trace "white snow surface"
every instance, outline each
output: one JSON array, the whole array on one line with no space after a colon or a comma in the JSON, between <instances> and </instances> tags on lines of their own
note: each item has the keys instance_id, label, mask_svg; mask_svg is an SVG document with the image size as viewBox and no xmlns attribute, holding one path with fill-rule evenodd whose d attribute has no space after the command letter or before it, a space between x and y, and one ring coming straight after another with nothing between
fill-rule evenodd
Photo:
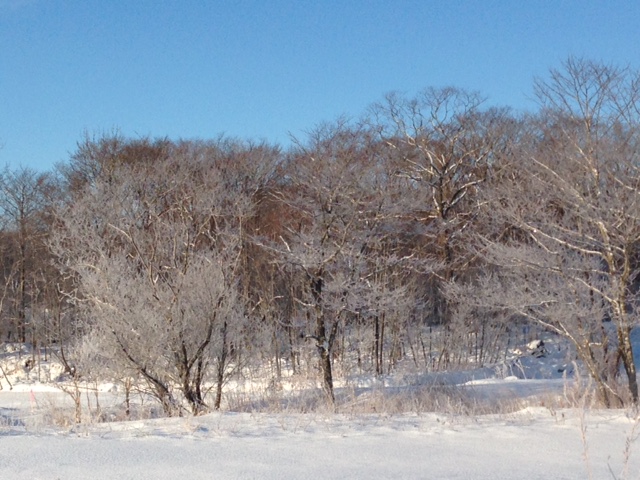
<instances>
[{"instance_id":1,"label":"white snow surface","mask_svg":"<svg viewBox=\"0 0 640 480\"><path fill-rule=\"evenodd\" d=\"M545 408L529 408L510 415L471 417L449 417L435 414L386 416L382 415L246 414L221 413L195 417L112 423L81 427L65 432L24 432L14 429L0 435L0 478L51 479L292 479L307 478L330 479L515 479L556 479L615 478L640 478L640 442L631 443L630 461L625 462L625 442L638 434L638 422L622 411L585 411L571 410L551 411ZM586 431L586 457L582 432Z\"/></svg>"},{"instance_id":2,"label":"white snow surface","mask_svg":"<svg viewBox=\"0 0 640 480\"><path fill-rule=\"evenodd\" d=\"M214 413L197 417L163 418L54 427L41 419L42 413L70 407L70 398L50 381L37 382L17 365L3 364L12 388L0 383L0 479L60 480L89 479L268 479L462 479L466 480L527 479L613 479L640 480L640 417L637 411L554 407L549 399L562 394L567 387L566 373L572 365L546 341L550 354L543 358L525 355L503 368L487 368L438 376L438 381L468 389L480 400L527 399L528 407L493 415L468 415L421 413L390 414L268 413ZM100 404L106 406L122 401L113 385L100 386ZM399 388L399 377L385 379L386 389ZM44 366L55 371L54 364Z\"/></svg>"}]
</instances>

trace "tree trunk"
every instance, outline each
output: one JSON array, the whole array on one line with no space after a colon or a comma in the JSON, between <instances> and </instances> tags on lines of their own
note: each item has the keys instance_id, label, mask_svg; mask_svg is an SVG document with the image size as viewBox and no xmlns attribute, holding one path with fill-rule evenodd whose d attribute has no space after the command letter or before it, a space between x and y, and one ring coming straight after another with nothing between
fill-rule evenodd
<instances>
[{"instance_id":1,"label":"tree trunk","mask_svg":"<svg viewBox=\"0 0 640 480\"><path fill-rule=\"evenodd\" d=\"M333 384L331 354L330 342L326 334L326 329L323 315L318 315L316 321L316 346L320 359L320 366L322 374L323 384L323 389L330 404L333 405L335 402Z\"/></svg>"},{"instance_id":2,"label":"tree trunk","mask_svg":"<svg viewBox=\"0 0 640 480\"><path fill-rule=\"evenodd\" d=\"M374 318L374 346L375 368L375 372L377 376L382 374L381 350L380 339L380 322L377 314Z\"/></svg>"},{"instance_id":3,"label":"tree trunk","mask_svg":"<svg viewBox=\"0 0 640 480\"><path fill-rule=\"evenodd\" d=\"M297 359L296 351L294 345L294 337L293 328L290 326L288 326L287 329L289 341L289 353L291 366L293 375L297 374L298 370L296 365Z\"/></svg>"},{"instance_id":4,"label":"tree trunk","mask_svg":"<svg viewBox=\"0 0 640 480\"><path fill-rule=\"evenodd\" d=\"M323 284L322 271L312 280L312 290L315 302L315 309L316 319L315 334L316 346L320 359L320 368L322 373L323 383L323 390L331 406L335 404L335 399L333 385L331 354L331 348L333 340L332 335L327 336L324 311L321 302Z\"/></svg>"},{"instance_id":5,"label":"tree trunk","mask_svg":"<svg viewBox=\"0 0 640 480\"><path fill-rule=\"evenodd\" d=\"M19 301L18 324L18 341L24 344L26 341L26 250L23 237L20 240L20 256L21 254L20 263L19 288Z\"/></svg>"},{"instance_id":6,"label":"tree trunk","mask_svg":"<svg viewBox=\"0 0 640 480\"><path fill-rule=\"evenodd\" d=\"M628 387L634 404L638 404L638 388L636 367L633 356L633 350L630 338L630 329L626 327L618 329L618 339L620 356L622 360L628 380Z\"/></svg>"},{"instance_id":7,"label":"tree trunk","mask_svg":"<svg viewBox=\"0 0 640 480\"><path fill-rule=\"evenodd\" d=\"M218 359L217 371L216 394L214 406L214 410L219 410L221 406L222 391L224 380L224 374L226 366L228 352L227 343L227 323L226 320L223 324L222 333L222 341L221 350Z\"/></svg>"}]
</instances>

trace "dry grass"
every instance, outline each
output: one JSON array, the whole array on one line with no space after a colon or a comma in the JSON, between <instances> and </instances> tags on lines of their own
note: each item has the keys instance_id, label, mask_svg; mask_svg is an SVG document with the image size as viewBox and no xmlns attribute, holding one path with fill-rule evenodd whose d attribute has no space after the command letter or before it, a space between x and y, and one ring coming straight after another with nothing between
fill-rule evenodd
<instances>
[{"instance_id":1,"label":"dry grass","mask_svg":"<svg viewBox=\"0 0 640 480\"><path fill-rule=\"evenodd\" d=\"M226 409L235 412L268 413L336 413L353 415L362 414L379 414L392 415L408 413L420 414L427 413L436 413L460 416L475 416L491 414L509 414L530 406L552 405L556 408L561 408L559 399L550 395L543 398L539 397L487 399L477 395L471 387L441 384L413 385L398 387L390 387L381 384L370 387L362 388L353 386L336 389L336 405L330 405L320 389L308 389L299 391L268 390L261 393L249 395L243 392L231 392L226 395Z\"/></svg>"}]
</instances>

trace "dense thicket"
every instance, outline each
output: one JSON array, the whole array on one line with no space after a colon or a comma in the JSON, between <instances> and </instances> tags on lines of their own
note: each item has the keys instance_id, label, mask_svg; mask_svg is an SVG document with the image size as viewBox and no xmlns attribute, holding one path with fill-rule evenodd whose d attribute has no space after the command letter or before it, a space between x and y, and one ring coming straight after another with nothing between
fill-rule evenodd
<instances>
[{"instance_id":1,"label":"dense thicket","mask_svg":"<svg viewBox=\"0 0 640 480\"><path fill-rule=\"evenodd\" d=\"M277 385L285 372L319 379L328 402L335 403L334 380L360 373L387 374L404 360L423 372L499 362L532 323L569 339L606 406L639 400L631 332L638 323L637 305L640 227L640 76L632 71L572 58L534 86L541 105L538 113L516 116L507 109L488 108L479 95L452 88L428 89L413 98L390 94L358 122L339 121L318 127L288 149L236 140L182 141L123 138L117 135L83 139L69 161L50 174L5 170L0 179L2 285L0 328L3 341L29 342L56 353L74 379L108 378L126 385L144 384L169 416L187 408L196 414L221 405L225 381L255 373Z\"/></svg>"}]
</instances>

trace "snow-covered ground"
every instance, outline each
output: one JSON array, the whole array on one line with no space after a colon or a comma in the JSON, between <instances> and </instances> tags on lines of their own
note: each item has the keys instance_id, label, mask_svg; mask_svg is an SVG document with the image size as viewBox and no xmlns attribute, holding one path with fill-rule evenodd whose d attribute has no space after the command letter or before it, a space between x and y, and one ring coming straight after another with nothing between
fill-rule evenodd
<instances>
[{"instance_id":1,"label":"snow-covered ground","mask_svg":"<svg viewBox=\"0 0 640 480\"><path fill-rule=\"evenodd\" d=\"M454 479L640 479L640 416L628 410L601 410L584 407L561 408L574 389L566 376L572 367L558 346L548 341L546 356L539 358L526 352L513 362L501 366L408 380L418 384L433 382L453 386L478 405L502 402L510 406L494 414L481 414L481 407L471 413L429 413L416 407L412 413L364 413L356 407L353 413L323 413L321 408L311 413L215 413L198 417L158 418L128 421L91 422L75 425L56 419L56 411L69 418L70 398L49 380L58 369L54 362L41 365L41 382L34 381L35 370L26 371L14 355L4 355L4 377L0 394L0 479L225 479L229 478L286 479L310 478L325 479L391 478ZM398 392L409 381L399 376L386 379L382 386L368 388L365 378L356 389L358 401L381 392ZM101 385L99 399L104 412L122 403L122 396L108 385ZM83 395L83 403L94 401L92 393Z\"/></svg>"},{"instance_id":2,"label":"snow-covered ground","mask_svg":"<svg viewBox=\"0 0 640 480\"><path fill-rule=\"evenodd\" d=\"M545 408L530 408L510 415L455 418L433 414L378 415L262 414L212 414L195 418L178 418L104 424L58 433L33 433L12 431L0 437L0 478L51 479L229 479L233 478L280 479L316 478L365 479L377 478L470 479L571 479L640 478L640 443L632 442L629 461L625 460L626 442L639 432L638 423L622 411L590 411L586 413L575 410L551 411Z\"/></svg>"}]
</instances>

